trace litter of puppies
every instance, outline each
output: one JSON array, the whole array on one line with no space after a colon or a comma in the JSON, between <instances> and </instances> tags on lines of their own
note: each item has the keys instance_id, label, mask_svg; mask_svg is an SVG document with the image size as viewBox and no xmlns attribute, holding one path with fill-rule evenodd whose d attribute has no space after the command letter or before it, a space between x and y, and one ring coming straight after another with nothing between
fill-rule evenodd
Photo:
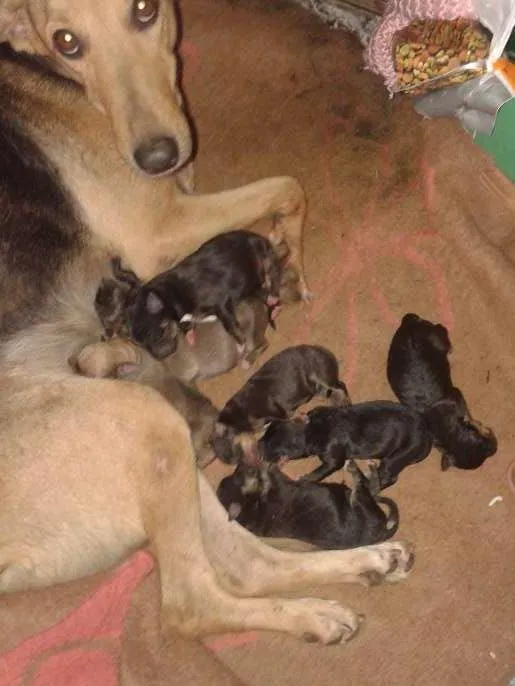
<instances>
[{"instance_id":1,"label":"litter of puppies","mask_svg":"<svg viewBox=\"0 0 515 686\"><path fill-rule=\"evenodd\" d=\"M447 328L408 312L392 338L387 357L386 376L398 401L374 400L352 404L334 353L323 347L305 344L288 347L264 363L219 411L195 386L196 381L225 373L237 365L249 367L269 345L265 333L281 306L301 300L298 275L287 263L287 249L248 231L233 231L211 240L179 264L145 284L113 259L113 277L101 281L94 304L104 330L103 340L88 346L70 363L79 374L131 380L152 386L174 405L190 425L199 468L216 457L236 468L220 482L217 493L229 516L258 536L295 538L324 549L340 549L377 543L393 536L400 522L396 503L378 493L393 485L405 468L426 459L434 447L441 453L441 468L477 469L498 450L494 431L472 418L462 392L452 382L449 358L451 344ZM322 464L295 482L280 470L285 461L317 456ZM343 467L352 476L353 485L320 482ZM326 402L297 417L295 412L316 397ZM367 460L367 477L358 467L355 460Z\"/></svg>"}]
</instances>

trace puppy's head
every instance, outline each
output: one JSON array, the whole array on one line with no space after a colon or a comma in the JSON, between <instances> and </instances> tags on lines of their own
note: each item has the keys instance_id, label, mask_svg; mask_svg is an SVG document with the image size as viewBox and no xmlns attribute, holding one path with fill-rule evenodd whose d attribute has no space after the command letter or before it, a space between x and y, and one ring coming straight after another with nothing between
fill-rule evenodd
<instances>
[{"instance_id":1,"label":"puppy's head","mask_svg":"<svg viewBox=\"0 0 515 686\"><path fill-rule=\"evenodd\" d=\"M416 343L420 343L431 346L434 350L446 355L450 352L452 348L447 329L442 324L436 324L424 319L413 313L408 313L403 318L399 329L405 336L409 337Z\"/></svg>"},{"instance_id":2,"label":"puppy's head","mask_svg":"<svg viewBox=\"0 0 515 686\"><path fill-rule=\"evenodd\" d=\"M96 312L108 337L119 334L124 330L126 322L126 310L128 302L128 291L124 286L113 279L103 279L96 293L94 304Z\"/></svg>"},{"instance_id":3,"label":"puppy's head","mask_svg":"<svg viewBox=\"0 0 515 686\"><path fill-rule=\"evenodd\" d=\"M426 414L426 419L429 429L435 440L435 444L442 452L441 465L443 472L452 466L460 469L473 470L479 468L487 458L495 454L497 450L497 440L492 430L462 415L460 406L450 400L446 400L435 404Z\"/></svg>"},{"instance_id":4,"label":"puppy's head","mask_svg":"<svg viewBox=\"0 0 515 686\"><path fill-rule=\"evenodd\" d=\"M217 457L223 462L229 464L239 464L251 466L257 465L262 461L257 442L253 435L247 432L238 432L232 427L219 421L215 425L211 441L211 445Z\"/></svg>"},{"instance_id":5,"label":"puppy's head","mask_svg":"<svg viewBox=\"0 0 515 686\"><path fill-rule=\"evenodd\" d=\"M217 491L218 498L228 512L230 520L235 520L244 526L259 520L258 514L260 505L265 501L271 487L270 475L266 466L254 467L239 465L231 476L226 477L221 481Z\"/></svg>"},{"instance_id":6,"label":"puppy's head","mask_svg":"<svg viewBox=\"0 0 515 686\"><path fill-rule=\"evenodd\" d=\"M287 459L295 459L305 457L308 455L305 432L306 424L304 420L300 419L295 419L289 422L275 421L270 424L261 438L258 443L259 452L264 461L275 463Z\"/></svg>"},{"instance_id":7,"label":"puppy's head","mask_svg":"<svg viewBox=\"0 0 515 686\"><path fill-rule=\"evenodd\" d=\"M163 359L174 353L177 349L180 331L175 310L169 303L165 302L159 291L148 288L141 288L136 299L134 306L128 310L131 338L150 352L156 359Z\"/></svg>"}]
</instances>

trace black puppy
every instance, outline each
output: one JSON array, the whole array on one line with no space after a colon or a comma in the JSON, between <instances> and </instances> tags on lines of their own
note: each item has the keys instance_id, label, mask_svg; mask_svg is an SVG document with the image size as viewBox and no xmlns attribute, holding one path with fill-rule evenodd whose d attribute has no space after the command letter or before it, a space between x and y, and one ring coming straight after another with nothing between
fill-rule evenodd
<instances>
[{"instance_id":1,"label":"black puppy","mask_svg":"<svg viewBox=\"0 0 515 686\"><path fill-rule=\"evenodd\" d=\"M343 484L320 484L294 481L284 475L275 464L258 467L238 466L233 474L221 481L217 493L220 500L228 511L230 519L234 519L255 535L298 539L324 549L342 549L378 543L386 540L395 534L399 521L398 508L392 499L374 496L376 475L368 481L354 463L350 461L349 470L354 480L352 490ZM388 510L387 515L378 504L384 504Z\"/></svg>"},{"instance_id":2,"label":"black puppy","mask_svg":"<svg viewBox=\"0 0 515 686\"><path fill-rule=\"evenodd\" d=\"M284 349L265 363L225 405L219 416L213 441L213 447L218 457L224 462L235 463L246 457L241 453L248 449L252 450L252 440L247 436L245 445L235 439L238 435L256 431L263 427L265 423L274 419L288 420L299 406L308 402L316 395L328 397L333 405L349 404L349 398L346 386L339 378L338 361L330 351L320 346L299 345Z\"/></svg>"},{"instance_id":3,"label":"black puppy","mask_svg":"<svg viewBox=\"0 0 515 686\"><path fill-rule=\"evenodd\" d=\"M244 337L235 314L235 308L242 300L252 297L258 297L271 307L278 305L281 282L281 263L268 239L247 231L234 231L216 237L202 245L198 250L171 269L160 274L139 288L130 316L131 335L134 341L142 345L157 358L171 354L170 344L174 339L170 337L170 322L187 330L195 319L213 315L217 317L230 335L243 345ZM163 339L166 344L163 353Z\"/></svg>"},{"instance_id":4,"label":"black puppy","mask_svg":"<svg viewBox=\"0 0 515 686\"><path fill-rule=\"evenodd\" d=\"M476 469L497 450L497 440L492 430L471 419L462 392L452 384L448 355L451 351L451 344L447 329L442 325L425 320L410 312L404 316L400 326L393 337L388 355L387 376L392 389L401 402L422 414L426 420L436 446L442 454L442 470L455 466L462 469Z\"/></svg>"},{"instance_id":5,"label":"black puppy","mask_svg":"<svg viewBox=\"0 0 515 686\"><path fill-rule=\"evenodd\" d=\"M379 487L383 489L395 483L402 469L426 458L432 447L432 441L423 417L418 413L400 404L387 401L372 401L339 408L317 407L309 412L305 421L273 422L258 443L258 451L263 460L274 462L282 459L297 459L317 455L323 463L310 473L301 478L307 481L320 481L341 468L349 459L379 459L381 463L378 470Z\"/></svg>"}]
</instances>

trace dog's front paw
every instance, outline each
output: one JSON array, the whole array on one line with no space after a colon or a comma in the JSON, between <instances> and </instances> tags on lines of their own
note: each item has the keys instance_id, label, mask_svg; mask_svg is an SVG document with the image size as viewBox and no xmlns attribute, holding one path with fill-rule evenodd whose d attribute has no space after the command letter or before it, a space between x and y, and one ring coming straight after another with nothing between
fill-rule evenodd
<instances>
[{"instance_id":1,"label":"dog's front paw","mask_svg":"<svg viewBox=\"0 0 515 686\"><path fill-rule=\"evenodd\" d=\"M326 645L346 643L356 636L364 617L341 605L337 601L309 598L290 601L290 608L297 617L295 624L295 633L308 642L319 642Z\"/></svg>"}]
</instances>

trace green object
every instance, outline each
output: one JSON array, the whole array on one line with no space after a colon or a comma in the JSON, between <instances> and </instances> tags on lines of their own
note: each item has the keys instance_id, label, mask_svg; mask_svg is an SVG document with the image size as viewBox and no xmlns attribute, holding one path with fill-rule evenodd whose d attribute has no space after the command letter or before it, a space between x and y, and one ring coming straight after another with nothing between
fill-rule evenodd
<instances>
[{"instance_id":1,"label":"green object","mask_svg":"<svg viewBox=\"0 0 515 686\"><path fill-rule=\"evenodd\" d=\"M491 135L478 134L475 138L475 142L479 145L493 157L498 168L511 180L515 182L515 98L512 98L501 106L497 115L495 126Z\"/></svg>"}]
</instances>

